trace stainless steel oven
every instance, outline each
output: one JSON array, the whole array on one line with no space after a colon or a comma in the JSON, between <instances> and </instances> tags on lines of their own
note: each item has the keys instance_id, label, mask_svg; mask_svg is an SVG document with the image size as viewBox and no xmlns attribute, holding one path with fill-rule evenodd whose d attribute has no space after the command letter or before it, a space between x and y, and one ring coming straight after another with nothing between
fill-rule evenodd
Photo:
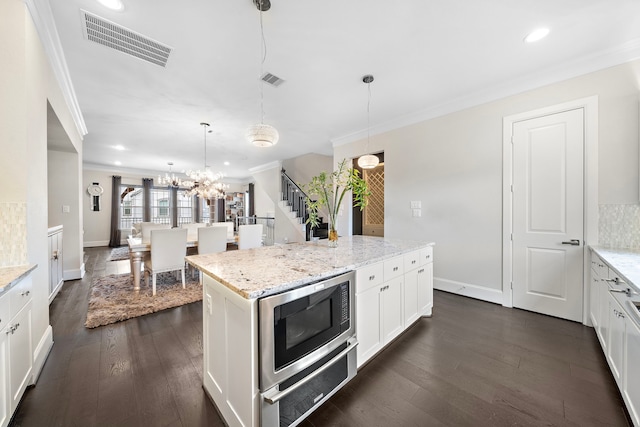
<instances>
[{"instance_id":1,"label":"stainless steel oven","mask_svg":"<svg viewBox=\"0 0 640 427\"><path fill-rule=\"evenodd\" d=\"M350 272L279 294L264 298L259 301L260 377L260 388L263 400L262 405L263 426L277 425L286 426L294 425L354 376L356 372L354 295L355 273Z\"/></svg>"}]
</instances>

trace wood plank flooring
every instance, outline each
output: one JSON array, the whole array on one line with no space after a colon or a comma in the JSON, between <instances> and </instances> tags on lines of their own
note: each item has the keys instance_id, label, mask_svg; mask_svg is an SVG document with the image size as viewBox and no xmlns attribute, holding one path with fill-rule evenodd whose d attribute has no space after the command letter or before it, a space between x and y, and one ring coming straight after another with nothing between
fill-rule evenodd
<instances>
[{"instance_id":1,"label":"wood plank flooring","mask_svg":"<svg viewBox=\"0 0 640 427\"><path fill-rule=\"evenodd\" d=\"M421 320L361 370L353 380L303 422L306 426L630 426L626 412L593 330L575 323L436 291L433 318ZM105 261L110 253L108 248L86 249L86 276L83 280L66 282L49 309L55 344L36 386L28 389L12 422L12 426L220 426L224 424L202 389L202 312L200 302L94 329L84 328L89 288L92 280L128 265Z\"/></svg>"}]
</instances>

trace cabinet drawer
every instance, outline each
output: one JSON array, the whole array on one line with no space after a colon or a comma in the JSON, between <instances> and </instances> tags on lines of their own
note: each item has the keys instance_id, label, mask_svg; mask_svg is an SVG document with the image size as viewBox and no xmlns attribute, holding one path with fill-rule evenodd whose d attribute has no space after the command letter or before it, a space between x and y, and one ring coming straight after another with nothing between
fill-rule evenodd
<instances>
[{"instance_id":1,"label":"cabinet drawer","mask_svg":"<svg viewBox=\"0 0 640 427\"><path fill-rule=\"evenodd\" d=\"M420 264L420 251L414 251L404 255L404 271L407 272L417 268Z\"/></svg>"},{"instance_id":2,"label":"cabinet drawer","mask_svg":"<svg viewBox=\"0 0 640 427\"><path fill-rule=\"evenodd\" d=\"M356 285L355 289L356 293L363 292L372 287L379 285L383 282L384 274L383 275L384 268L382 263L378 263L365 266L356 270Z\"/></svg>"},{"instance_id":3,"label":"cabinet drawer","mask_svg":"<svg viewBox=\"0 0 640 427\"><path fill-rule=\"evenodd\" d=\"M404 259L402 256L398 256L385 261L384 262L384 281L386 281L404 274Z\"/></svg>"},{"instance_id":4,"label":"cabinet drawer","mask_svg":"<svg viewBox=\"0 0 640 427\"><path fill-rule=\"evenodd\" d=\"M0 330L3 329L12 317L10 305L10 297L6 291L0 298Z\"/></svg>"},{"instance_id":5,"label":"cabinet drawer","mask_svg":"<svg viewBox=\"0 0 640 427\"><path fill-rule=\"evenodd\" d=\"M11 317L13 318L31 299L32 295L32 278L29 276L22 280L9 291Z\"/></svg>"},{"instance_id":6,"label":"cabinet drawer","mask_svg":"<svg viewBox=\"0 0 640 427\"><path fill-rule=\"evenodd\" d=\"M420 251L420 265L424 265L433 262L433 248L434 247L430 246L421 250Z\"/></svg>"}]
</instances>

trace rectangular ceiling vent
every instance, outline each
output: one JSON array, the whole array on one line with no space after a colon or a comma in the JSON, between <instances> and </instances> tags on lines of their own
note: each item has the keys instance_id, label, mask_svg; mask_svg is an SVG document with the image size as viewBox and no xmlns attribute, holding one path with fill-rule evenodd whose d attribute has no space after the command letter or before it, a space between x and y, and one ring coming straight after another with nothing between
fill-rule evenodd
<instances>
[{"instance_id":1,"label":"rectangular ceiling vent","mask_svg":"<svg viewBox=\"0 0 640 427\"><path fill-rule=\"evenodd\" d=\"M267 72L262 75L261 80L275 87L277 87L283 83L284 83L284 80L270 73Z\"/></svg>"},{"instance_id":2,"label":"rectangular ceiling vent","mask_svg":"<svg viewBox=\"0 0 640 427\"><path fill-rule=\"evenodd\" d=\"M165 67L172 49L165 45L140 34L83 10L81 10L83 21L82 25L84 34L86 39L103 45L143 60L160 66Z\"/></svg>"}]
</instances>

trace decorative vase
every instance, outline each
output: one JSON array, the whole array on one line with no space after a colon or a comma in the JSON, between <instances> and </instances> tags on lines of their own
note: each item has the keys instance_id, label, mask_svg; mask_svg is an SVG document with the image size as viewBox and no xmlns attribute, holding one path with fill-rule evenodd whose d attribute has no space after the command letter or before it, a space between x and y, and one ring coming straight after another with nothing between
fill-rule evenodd
<instances>
[{"instance_id":1,"label":"decorative vase","mask_svg":"<svg viewBox=\"0 0 640 427\"><path fill-rule=\"evenodd\" d=\"M333 224L332 224L329 231L328 238L328 246L334 248L338 246L338 233Z\"/></svg>"}]
</instances>

